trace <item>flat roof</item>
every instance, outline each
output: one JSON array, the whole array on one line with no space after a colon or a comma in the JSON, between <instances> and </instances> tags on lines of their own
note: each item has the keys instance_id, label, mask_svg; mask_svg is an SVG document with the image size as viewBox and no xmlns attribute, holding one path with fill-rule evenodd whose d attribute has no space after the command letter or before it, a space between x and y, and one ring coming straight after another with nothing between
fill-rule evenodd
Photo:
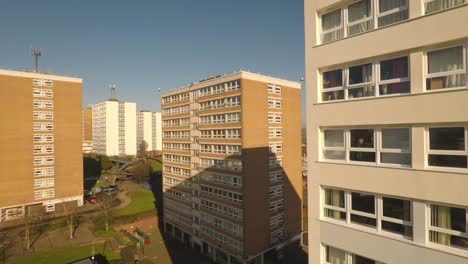
<instances>
[{"instance_id":1,"label":"flat roof","mask_svg":"<svg viewBox=\"0 0 468 264\"><path fill-rule=\"evenodd\" d=\"M8 70L0 69L0 75L4 75L11 76L29 78L36 78L52 80L57 81L74 82L78 83L82 83L82 79L81 78L73 77L62 76L50 74L32 72L20 71Z\"/></svg>"},{"instance_id":2,"label":"flat roof","mask_svg":"<svg viewBox=\"0 0 468 264\"><path fill-rule=\"evenodd\" d=\"M180 87L171 89L167 91L161 92L161 96L167 96L180 93L180 92L196 90L202 88L213 85L223 82L232 81L238 79L247 79L269 83L271 83L286 86L292 88L301 89L301 83L278 78L246 71L239 71L232 73L223 75L219 75L212 77Z\"/></svg>"}]
</instances>

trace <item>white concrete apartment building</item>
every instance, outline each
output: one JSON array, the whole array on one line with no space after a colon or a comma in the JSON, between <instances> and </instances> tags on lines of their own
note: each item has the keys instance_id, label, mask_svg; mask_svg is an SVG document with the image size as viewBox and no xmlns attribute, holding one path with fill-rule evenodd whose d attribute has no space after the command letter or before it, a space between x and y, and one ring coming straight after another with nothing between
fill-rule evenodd
<instances>
[{"instance_id":1,"label":"white concrete apartment building","mask_svg":"<svg viewBox=\"0 0 468 264\"><path fill-rule=\"evenodd\" d=\"M137 145L136 141L137 137L136 128L137 130L136 117L136 103L124 102L120 102L117 100L111 99L97 104L92 107L93 116L92 120L93 140L93 146L95 154L103 154L111 156L137 155Z\"/></svg>"},{"instance_id":2,"label":"white concrete apartment building","mask_svg":"<svg viewBox=\"0 0 468 264\"><path fill-rule=\"evenodd\" d=\"M140 144L144 139L148 145L147 151L162 151L162 134L161 113L159 112L142 111L137 113L137 150L139 150Z\"/></svg>"},{"instance_id":3,"label":"white concrete apartment building","mask_svg":"<svg viewBox=\"0 0 468 264\"><path fill-rule=\"evenodd\" d=\"M370 263L403 264L417 263L434 264L468 264L468 91L467 86L468 6L464 0L376 0L343 1L329 0L305 0L305 38L307 97L308 174L309 263L355 264Z\"/></svg>"}]
</instances>

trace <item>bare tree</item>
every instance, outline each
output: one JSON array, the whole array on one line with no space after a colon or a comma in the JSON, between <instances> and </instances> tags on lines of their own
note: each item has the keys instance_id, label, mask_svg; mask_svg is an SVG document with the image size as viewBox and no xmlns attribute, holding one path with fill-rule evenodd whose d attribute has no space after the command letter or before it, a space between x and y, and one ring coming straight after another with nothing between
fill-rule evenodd
<instances>
[{"instance_id":1,"label":"bare tree","mask_svg":"<svg viewBox=\"0 0 468 264\"><path fill-rule=\"evenodd\" d=\"M7 252L7 248L9 243L8 238L8 232L5 231L0 233L0 248L2 252L2 263L6 263Z\"/></svg>"},{"instance_id":2,"label":"bare tree","mask_svg":"<svg viewBox=\"0 0 468 264\"><path fill-rule=\"evenodd\" d=\"M77 223L78 218L77 214L79 209L77 205L71 202L65 202L63 203L62 204L63 210L67 225L69 234L69 240L74 239L74 232L78 222Z\"/></svg>"},{"instance_id":3,"label":"bare tree","mask_svg":"<svg viewBox=\"0 0 468 264\"><path fill-rule=\"evenodd\" d=\"M111 209L113 204L116 199L116 195L108 193L105 194L101 194L98 199L98 203L100 207L102 210L104 217L105 230L108 231L109 229L111 218Z\"/></svg>"},{"instance_id":4,"label":"bare tree","mask_svg":"<svg viewBox=\"0 0 468 264\"><path fill-rule=\"evenodd\" d=\"M142 157L143 157L148 148L148 143L144 140L143 139L139 146L139 151Z\"/></svg>"}]
</instances>

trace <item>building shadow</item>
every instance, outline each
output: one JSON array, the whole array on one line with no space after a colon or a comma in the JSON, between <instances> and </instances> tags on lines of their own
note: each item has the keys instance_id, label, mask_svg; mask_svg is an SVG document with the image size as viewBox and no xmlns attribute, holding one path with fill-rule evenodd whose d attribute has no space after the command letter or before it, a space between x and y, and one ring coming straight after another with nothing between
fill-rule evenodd
<instances>
[{"instance_id":1,"label":"building shadow","mask_svg":"<svg viewBox=\"0 0 468 264\"><path fill-rule=\"evenodd\" d=\"M186 165L168 161L164 162L163 171L166 182L159 173L151 176L151 184L160 223L160 230L164 232L164 242L174 264L197 263L248 264L265 263L307 263L307 255L300 246L299 242L302 230L302 179L301 160L282 163L282 157L271 152L268 147L242 149L242 155L227 155L200 153L198 157L192 157L192 163ZM169 167L190 169L193 176L183 176L168 170ZM193 159L200 159L199 166L194 168ZM210 166L204 166L207 160L213 160Z\"/></svg>"}]
</instances>

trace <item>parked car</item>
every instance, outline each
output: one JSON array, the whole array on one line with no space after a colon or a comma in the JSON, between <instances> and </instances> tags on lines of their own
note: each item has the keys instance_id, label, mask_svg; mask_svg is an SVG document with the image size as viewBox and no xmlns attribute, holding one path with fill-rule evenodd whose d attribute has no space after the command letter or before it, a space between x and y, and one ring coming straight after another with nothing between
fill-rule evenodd
<instances>
[{"instance_id":1,"label":"parked car","mask_svg":"<svg viewBox=\"0 0 468 264\"><path fill-rule=\"evenodd\" d=\"M95 195L91 195L86 198L86 202L90 204L95 204L97 203L97 199Z\"/></svg>"},{"instance_id":2,"label":"parked car","mask_svg":"<svg viewBox=\"0 0 468 264\"><path fill-rule=\"evenodd\" d=\"M101 190L101 192L103 192L109 195L117 194L119 191L118 187L116 186L118 185L108 185L110 186L105 186L100 188Z\"/></svg>"}]
</instances>

